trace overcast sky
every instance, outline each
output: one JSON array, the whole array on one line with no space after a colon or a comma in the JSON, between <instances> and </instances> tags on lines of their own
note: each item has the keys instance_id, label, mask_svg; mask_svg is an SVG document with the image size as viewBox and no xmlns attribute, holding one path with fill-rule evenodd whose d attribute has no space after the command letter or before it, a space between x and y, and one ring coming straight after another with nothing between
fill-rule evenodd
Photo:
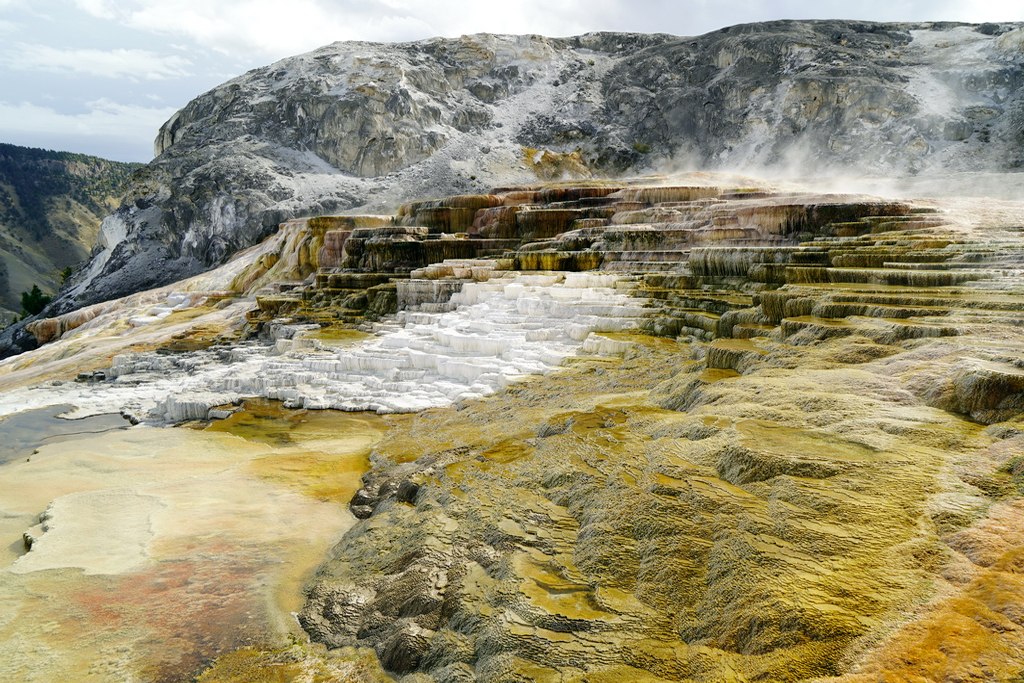
<instances>
[{"instance_id":1,"label":"overcast sky","mask_svg":"<svg viewBox=\"0 0 1024 683\"><path fill-rule=\"evenodd\" d=\"M480 32L527 33L562 36L602 30L638 31L696 35L733 24L774 19L842 18L887 21L1024 21L1024 0L649 0L505 0L501 3L427 0L0 0L0 142L88 153L119 160L148 161L152 156L152 141L159 125L196 95L244 71L338 40L404 41Z\"/></svg>"}]
</instances>

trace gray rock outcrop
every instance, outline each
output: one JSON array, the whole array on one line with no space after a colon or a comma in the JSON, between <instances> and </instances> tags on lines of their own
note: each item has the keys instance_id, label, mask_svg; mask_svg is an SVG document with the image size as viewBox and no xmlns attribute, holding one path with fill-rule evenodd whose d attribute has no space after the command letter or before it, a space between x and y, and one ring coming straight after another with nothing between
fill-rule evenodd
<instances>
[{"instance_id":1,"label":"gray rock outcrop","mask_svg":"<svg viewBox=\"0 0 1024 683\"><path fill-rule=\"evenodd\" d=\"M787 22L740 25L698 37L605 33L566 38L482 35L399 44L337 43L246 73L196 98L161 127L155 142L156 159L140 174L122 206L106 220L92 260L44 315L51 315L202 272L271 233L280 222L293 216L388 209L409 198L484 191L490 186L563 175L608 175L698 167L783 168L802 174L832 171L901 175L957 171L1013 171L1024 165L1024 31L1021 24L883 24L841 21Z\"/></svg>"}]
</instances>

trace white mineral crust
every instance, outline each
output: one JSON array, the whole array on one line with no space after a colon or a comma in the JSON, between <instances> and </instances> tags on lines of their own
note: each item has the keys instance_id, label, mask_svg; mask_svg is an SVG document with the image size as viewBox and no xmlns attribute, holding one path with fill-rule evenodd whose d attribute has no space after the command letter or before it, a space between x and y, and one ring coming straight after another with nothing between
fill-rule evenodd
<instances>
[{"instance_id":1,"label":"white mineral crust","mask_svg":"<svg viewBox=\"0 0 1024 683\"><path fill-rule=\"evenodd\" d=\"M615 289L618 275L589 274L537 275L510 273L483 282L468 282L450 299L447 312L404 311L379 327L375 338L337 350L303 342L301 329L294 341L295 328L279 327L271 344L246 343L230 349L216 349L173 355L149 353L116 356L104 382L66 382L12 392L0 397L0 415L48 405L69 404L69 418L120 411L152 424L207 418L211 408L249 397L276 399L291 407L386 413L408 412L487 396L528 375L550 372L566 358L580 352L621 352L623 344L589 338L596 332L612 332L636 328L645 303Z\"/></svg>"}]
</instances>

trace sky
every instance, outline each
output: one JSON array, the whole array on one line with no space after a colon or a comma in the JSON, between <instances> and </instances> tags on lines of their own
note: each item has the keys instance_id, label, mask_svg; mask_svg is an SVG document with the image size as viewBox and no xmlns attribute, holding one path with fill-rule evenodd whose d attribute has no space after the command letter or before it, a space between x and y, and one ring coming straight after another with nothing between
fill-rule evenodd
<instances>
[{"instance_id":1,"label":"sky","mask_svg":"<svg viewBox=\"0 0 1024 683\"><path fill-rule=\"evenodd\" d=\"M1024 3L1020 0L605 0L505 0L500 3L449 0L0 0L0 142L85 153L122 161L150 161L154 137L160 125L195 96L247 70L339 40L402 41L485 32L563 36L603 30L661 32L689 37L738 23L779 19L854 19L884 21L1024 21Z\"/></svg>"}]
</instances>

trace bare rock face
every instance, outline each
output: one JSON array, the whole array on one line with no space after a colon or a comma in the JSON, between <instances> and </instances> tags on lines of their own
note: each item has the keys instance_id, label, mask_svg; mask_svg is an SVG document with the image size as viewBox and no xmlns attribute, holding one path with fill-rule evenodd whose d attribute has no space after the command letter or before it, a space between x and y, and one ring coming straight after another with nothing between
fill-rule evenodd
<instances>
[{"instance_id":1,"label":"bare rock face","mask_svg":"<svg viewBox=\"0 0 1024 683\"><path fill-rule=\"evenodd\" d=\"M653 151L669 149L696 162L864 171L902 174L977 168L1019 168L1023 161L1020 146L1024 108L1018 92L1024 79L1020 58L1021 31L947 24L902 25L849 22L774 22L733 27L695 39L683 39L636 53L613 68L606 85L607 106L619 114L615 122Z\"/></svg>"},{"instance_id":2,"label":"bare rock face","mask_svg":"<svg viewBox=\"0 0 1024 683\"><path fill-rule=\"evenodd\" d=\"M575 161L559 170L605 174L683 163L708 165L793 164L804 170L825 167L909 174L939 167L948 170L1003 170L1021 167L1024 136L1022 28L1014 25L886 24L829 21L750 24L694 38L630 34L595 34L563 39L483 35L400 44L338 43L249 72L196 98L161 127L154 144L157 157L124 205L110 218L124 238L102 248L79 285L58 304L62 309L109 298L210 267L265 236L285 218L358 208L391 208L407 198L464 192L544 171L544 155L570 155Z\"/></svg>"},{"instance_id":3,"label":"bare rock face","mask_svg":"<svg viewBox=\"0 0 1024 683\"><path fill-rule=\"evenodd\" d=\"M206 270L268 235L290 217L354 211L381 213L411 198L483 192L490 186L561 177L586 177L687 166L780 167L806 174L829 170L909 175L930 171L1001 171L1021 168L1024 144L1024 28L1018 25L905 24L823 21L749 24L697 37L608 33L560 39L485 34L400 44L337 43L246 73L196 98L161 127L155 142L156 159L137 177L123 204L105 220L92 260L44 315L52 315L168 282ZM13 328L0 343L10 353L14 336L22 347L31 342Z\"/></svg>"}]
</instances>

